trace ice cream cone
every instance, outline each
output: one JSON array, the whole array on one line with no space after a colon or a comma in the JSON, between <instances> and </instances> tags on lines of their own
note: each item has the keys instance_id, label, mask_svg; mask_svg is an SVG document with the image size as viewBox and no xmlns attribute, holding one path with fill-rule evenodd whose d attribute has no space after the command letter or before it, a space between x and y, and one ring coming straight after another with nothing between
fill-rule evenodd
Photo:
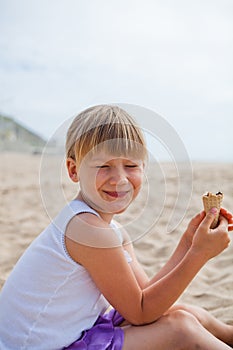
<instances>
[{"instance_id":1,"label":"ice cream cone","mask_svg":"<svg viewBox=\"0 0 233 350\"><path fill-rule=\"evenodd\" d=\"M216 215L215 219L211 225L210 228L212 228L212 229L216 227L218 223L220 210L222 203L223 198L223 194L220 192L213 194L210 192L208 192L208 193L202 196L203 203L205 212L207 213L210 209L214 207L218 209L218 213Z\"/></svg>"}]
</instances>

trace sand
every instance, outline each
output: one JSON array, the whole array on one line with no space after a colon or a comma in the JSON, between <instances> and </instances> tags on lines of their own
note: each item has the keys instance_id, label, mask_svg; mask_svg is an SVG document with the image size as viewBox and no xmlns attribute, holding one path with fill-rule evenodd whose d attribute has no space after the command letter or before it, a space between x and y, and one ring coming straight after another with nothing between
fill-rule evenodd
<instances>
[{"instance_id":1,"label":"sand","mask_svg":"<svg viewBox=\"0 0 233 350\"><path fill-rule=\"evenodd\" d=\"M207 191L216 192L220 190L225 193L223 206L233 212L233 188L232 184L233 164L219 163L192 163L192 176L194 181L190 182L190 172L187 167L183 167L182 174L178 175L176 166L170 163L164 163L159 165L153 164L149 169L141 195L128 209L125 213L117 217L118 221L127 228L132 238L138 258L150 277L165 263L185 229L191 217L202 209L201 195ZM51 156L47 167L42 164L42 173L39 177L39 172L41 168L41 155L0 153L0 233L1 237L0 252L0 287L1 287L17 261L29 244L50 222L50 218L56 214L65 202L73 198L75 193L76 189L67 178L65 170L57 167L59 157ZM228 249L205 265L181 297L180 301L202 306L223 321L233 324L233 242ZM181 196L177 203L174 218L168 227L168 222L179 192ZM57 196L56 189L60 186L60 195ZM54 182L55 177L59 178L59 183ZM46 204L43 206L42 197Z\"/></svg>"}]
</instances>

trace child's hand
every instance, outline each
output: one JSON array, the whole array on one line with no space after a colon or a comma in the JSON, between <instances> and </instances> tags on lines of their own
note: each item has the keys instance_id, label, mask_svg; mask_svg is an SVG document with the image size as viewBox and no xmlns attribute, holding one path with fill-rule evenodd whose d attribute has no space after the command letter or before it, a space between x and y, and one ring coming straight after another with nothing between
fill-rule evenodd
<instances>
[{"instance_id":1,"label":"child's hand","mask_svg":"<svg viewBox=\"0 0 233 350\"><path fill-rule=\"evenodd\" d=\"M223 209L219 218L219 225L214 229L210 229L210 226L213 221L215 214L217 213L216 208L212 208L206 215L200 224L196 231L196 233L193 238L191 249L197 253L203 255L207 261L208 260L221 253L225 249L227 248L230 242L230 238L228 232L228 225L232 220L232 215Z\"/></svg>"},{"instance_id":2,"label":"child's hand","mask_svg":"<svg viewBox=\"0 0 233 350\"><path fill-rule=\"evenodd\" d=\"M194 217L193 217L189 223L187 228L184 234L184 238L186 243L187 248L189 249L192 244L193 238L195 234L197 229L204 218L205 216L205 212L203 209L203 211L199 213ZM220 211L220 215L221 215L227 219L228 223L228 231L233 231L233 214L232 214L224 208L221 208Z\"/></svg>"},{"instance_id":3,"label":"child's hand","mask_svg":"<svg viewBox=\"0 0 233 350\"><path fill-rule=\"evenodd\" d=\"M233 214L228 211L224 208L221 208L220 210L220 214L225 217L228 221L228 231L233 231Z\"/></svg>"},{"instance_id":4,"label":"child's hand","mask_svg":"<svg viewBox=\"0 0 233 350\"><path fill-rule=\"evenodd\" d=\"M194 235L195 235L197 229L201 223L205 216L205 212L203 209L203 211L199 213L194 217L193 217L189 223L187 228L184 234L184 239L186 246L187 250L188 249L191 247Z\"/></svg>"}]
</instances>

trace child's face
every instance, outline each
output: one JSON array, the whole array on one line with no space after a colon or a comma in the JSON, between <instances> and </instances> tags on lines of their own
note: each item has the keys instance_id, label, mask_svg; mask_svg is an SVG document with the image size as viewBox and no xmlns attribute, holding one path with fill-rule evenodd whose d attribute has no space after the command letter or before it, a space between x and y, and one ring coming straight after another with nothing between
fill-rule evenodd
<instances>
[{"instance_id":1,"label":"child's face","mask_svg":"<svg viewBox=\"0 0 233 350\"><path fill-rule=\"evenodd\" d=\"M142 184L144 167L143 160L134 158L116 157L102 152L97 154L85 157L79 169L80 194L87 203L96 210L107 220L111 220L112 216L115 214L123 212L136 197Z\"/></svg>"}]
</instances>

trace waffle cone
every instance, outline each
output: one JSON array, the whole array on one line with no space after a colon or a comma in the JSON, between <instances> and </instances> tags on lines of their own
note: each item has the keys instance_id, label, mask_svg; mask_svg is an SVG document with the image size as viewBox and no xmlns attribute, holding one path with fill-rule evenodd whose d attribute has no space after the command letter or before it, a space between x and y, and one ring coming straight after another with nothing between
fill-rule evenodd
<instances>
[{"instance_id":1,"label":"waffle cone","mask_svg":"<svg viewBox=\"0 0 233 350\"><path fill-rule=\"evenodd\" d=\"M203 201L204 209L206 213L212 208L214 207L218 209L218 213L217 213L215 218L213 222L210 227L212 229L216 227L218 223L220 210L222 203L223 198L223 194L220 192L216 194L212 194L211 192L206 193L208 194L203 195L202 199Z\"/></svg>"}]
</instances>

